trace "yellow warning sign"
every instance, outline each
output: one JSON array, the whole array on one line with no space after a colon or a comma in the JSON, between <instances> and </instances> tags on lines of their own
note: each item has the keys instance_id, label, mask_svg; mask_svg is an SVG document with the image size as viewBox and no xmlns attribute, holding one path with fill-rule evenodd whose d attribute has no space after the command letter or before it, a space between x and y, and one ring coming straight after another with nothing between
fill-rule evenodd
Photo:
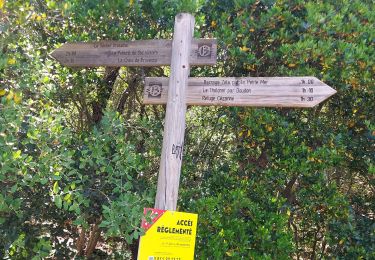
<instances>
[{"instance_id":1,"label":"yellow warning sign","mask_svg":"<svg viewBox=\"0 0 375 260\"><path fill-rule=\"evenodd\" d=\"M180 212L160 210L156 209L145 209L145 215L151 215L152 223L147 223L144 219L142 222L142 226L146 231L145 235L141 236L138 253L138 260L194 260L194 252L196 236L196 232L198 215L196 214Z\"/></svg>"}]
</instances>

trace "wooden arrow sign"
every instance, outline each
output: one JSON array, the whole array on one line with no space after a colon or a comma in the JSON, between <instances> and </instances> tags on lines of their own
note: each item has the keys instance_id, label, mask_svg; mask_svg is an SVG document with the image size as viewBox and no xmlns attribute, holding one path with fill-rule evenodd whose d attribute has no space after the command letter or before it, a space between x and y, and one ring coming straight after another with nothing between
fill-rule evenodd
<instances>
[{"instance_id":1,"label":"wooden arrow sign","mask_svg":"<svg viewBox=\"0 0 375 260\"><path fill-rule=\"evenodd\" d=\"M74 67L84 67L107 66L119 67L120 66L159 66L171 64L172 40L140 40L138 41L103 41L87 43L67 43L50 53L54 58L65 66ZM190 65L212 65L216 63L217 49L217 43L216 39L193 39L191 48L190 61Z\"/></svg>"},{"instance_id":2,"label":"wooden arrow sign","mask_svg":"<svg viewBox=\"0 0 375 260\"><path fill-rule=\"evenodd\" d=\"M257 77L235 78L189 78L186 96L186 103L189 105L201 105L240 106L267 107L313 107L326 99L337 92L336 91L315 77ZM165 104L167 99L169 78L150 77L145 79L144 98L143 104Z\"/></svg>"}]
</instances>

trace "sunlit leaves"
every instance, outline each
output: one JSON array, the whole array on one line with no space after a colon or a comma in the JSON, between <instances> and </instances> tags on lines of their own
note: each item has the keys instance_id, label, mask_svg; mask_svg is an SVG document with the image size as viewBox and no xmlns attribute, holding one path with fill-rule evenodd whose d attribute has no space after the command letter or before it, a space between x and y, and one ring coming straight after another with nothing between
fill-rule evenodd
<instances>
[{"instance_id":1,"label":"sunlit leaves","mask_svg":"<svg viewBox=\"0 0 375 260\"><path fill-rule=\"evenodd\" d=\"M200 214L196 258L272 259L277 258L373 258L372 192L374 125L373 121L374 27L374 9L367 1L242 1L119 1L79 0L30 2L16 0L0 2L0 8L7 17L1 25L0 88L0 183L2 187L0 197L0 224L0 245L11 245L8 253L26 260L34 255L44 256L52 247L57 253L69 243L60 243L53 234L49 239L43 238L45 231L54 234L76 226L87 230L94 221L102 219L101 227L105 236L121 240L125 246L140 235L139 220L143 205L153 205L153 196L148 192L155 187L160 155L164 110L159 107L143 107L137 93L127 99L130 109L122 117L108 110L96 126L87 123L95 101L109 110L129 84L128 80L134 76L140 81L149 74L168 74L168 69L121 70L121 79L116 82L120 90L104 101L99 99L97 89L103 77L103 68L87 68L80 70L64 68L49 57L51 50L68 41L122 40L172 38L174 14L186 10L196 11L196 37L217 37L219 44L219 57L217 66L193 68L191 76L286 76L309 75L316 76L338 90L338 94L312 110L269 108L265 109L209 107L189 107L185 151L181 178L179 208ZM78 235L71 230L65 236L75 240ZM52 221L54 225L38 227ZM314 244L317 253L313 255Z\"/></svg>"}]
</instances>

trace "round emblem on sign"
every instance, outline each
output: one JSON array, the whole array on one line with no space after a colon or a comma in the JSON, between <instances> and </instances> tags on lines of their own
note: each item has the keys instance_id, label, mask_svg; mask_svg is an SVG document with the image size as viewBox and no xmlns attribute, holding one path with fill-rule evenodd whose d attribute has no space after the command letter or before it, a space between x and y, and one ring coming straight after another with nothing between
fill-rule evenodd
<instances>
[{"instance_id":1,"label":"round emblem on sign","mask_svg":"<svg viewBox=\"0 0 375 260\"><path fill-rule=\"evenodd\" d=\"M203 45L201 46L200 46L198 50L199 56L204 57L209 56L211 53L211 47L207 45Z\"/></svg>"},{"instance_id":2,"label":"round emblem on sign","mask_svg":"<svg viewBox=\"0 0 375 260\"><path fill-rule=\"evenodd\" d=\"M154 85L149 85L148 90L149 95L153 97L160 97L161 95L162 90L162 86L161 85L153 84Z\"/></svg>"}]
</instances>

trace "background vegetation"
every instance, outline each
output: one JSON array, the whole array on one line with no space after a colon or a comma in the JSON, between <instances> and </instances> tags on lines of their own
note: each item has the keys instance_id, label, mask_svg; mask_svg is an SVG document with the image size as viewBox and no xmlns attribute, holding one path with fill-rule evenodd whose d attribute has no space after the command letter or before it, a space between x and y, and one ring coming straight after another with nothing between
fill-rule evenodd
<instances>
[{"instance_id":1,"label":"background vegetation","mask_svg":"<svg viewBox=\"0 0 375 260\"><path fill-rule=\"evenodd\" d=\"M66 42L82 41L156 39L171 38L175 14L181 11L193 12L196 19L195 37L216 37L219 43L219 59L216 66L192 68L191 76L315 76L339 91L332 98L312 109L212 107L189 107L187 117L186 146L184 157L178 210L199 213L199 222L196 252L196 259L317 259L328 258L351 259L375 259L375 199L374 130L375 14L373 1L345 0L334 1L238 0L231 1L91 0L44 1L0 0L0 234L0 258L25 259L88 257L128 259L137 251L137 239L142 232L139 226L143 207L153 207L162 139L164 106L142 106L143 80L145 76L168 76L168 68L94 68L72 69L63 67L49 56L52 51Z\"/></svg>"}]
</instances>

